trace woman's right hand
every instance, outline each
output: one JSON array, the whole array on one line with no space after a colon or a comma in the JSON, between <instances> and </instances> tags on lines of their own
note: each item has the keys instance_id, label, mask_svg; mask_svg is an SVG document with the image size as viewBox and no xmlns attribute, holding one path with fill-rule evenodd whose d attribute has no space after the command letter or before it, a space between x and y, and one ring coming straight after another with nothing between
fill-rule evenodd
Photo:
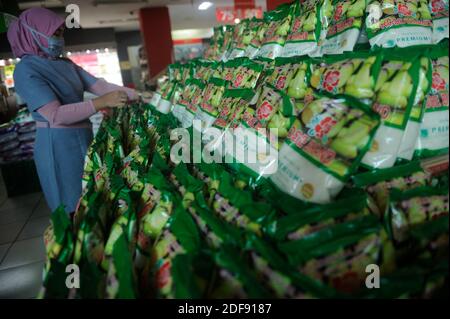
<instances>
[{"instance_id":1,"label":"woman's right hand","mask_svg":"<svg viewBox=\"0 0 450 319\"><path fill-rule=\"evenodd\" d=\"M126 92L118 90L106 94L92 100L94 106L97 111L107 108L112 108L121 107L125 105L127 103L128 99Z\"/></svg>"}]
</instances>

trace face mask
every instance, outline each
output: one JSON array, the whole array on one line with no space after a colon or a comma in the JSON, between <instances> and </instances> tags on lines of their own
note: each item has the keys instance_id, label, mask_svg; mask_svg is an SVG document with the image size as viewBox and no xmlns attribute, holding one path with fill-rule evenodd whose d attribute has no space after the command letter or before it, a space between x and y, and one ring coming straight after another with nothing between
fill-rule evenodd
<instances>
[{"instance_id":1,"label":"face mask","mask_svg":"<svg viewBox=\"0 0 450 319\"><path fill-rule=\"evenodd\" d=\"M64 44L64 39L59 37L55 37L53 36L49 37L41 33L27 25L23 23L21 23L29 29L32 34L33 37L40 48L43 51L51 57L55 58L60 56L63 52ZM40 42L38 36L39 35L45 38L47 38L46 39L48 43L48 47L44 47Z\"/></svg>"}]
</instances>

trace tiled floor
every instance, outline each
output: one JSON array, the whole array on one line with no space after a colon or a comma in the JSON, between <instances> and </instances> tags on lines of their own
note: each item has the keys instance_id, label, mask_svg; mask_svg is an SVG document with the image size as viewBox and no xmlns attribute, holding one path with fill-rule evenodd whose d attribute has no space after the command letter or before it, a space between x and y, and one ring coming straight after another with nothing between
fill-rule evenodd
<instances>
[{"instance_id":1,"label":"tiled floor","mask_svg":"<svg viewBox=\"0 0 450 319\"><path fill-rule=\"evenodd\" d=\"M43 232L50 222L50 210L47 206L41 193L37 193L11 198L6 198L6 192L0 175L0 298L34 298L37 294L40 288L42 281L42 273L45 257L45 250L43 242Z\"/></svg>"}]
</instances>

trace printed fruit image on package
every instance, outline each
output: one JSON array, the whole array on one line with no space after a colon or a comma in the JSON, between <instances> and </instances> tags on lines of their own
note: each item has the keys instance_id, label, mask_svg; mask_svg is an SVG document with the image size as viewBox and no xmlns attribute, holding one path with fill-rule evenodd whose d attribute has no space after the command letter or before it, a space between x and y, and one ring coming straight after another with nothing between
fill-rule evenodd
<instances>
[{"instance_id":1,"label":"printed fruit image on package","mask_svg":"<svg viewBox=\"0 0 450 319\"><path fill-rule=\"evenodd\" d=\"M380 55L373 54L366 52L354 53L337 57L330 57L321 63L313 64L313 71L310 80L310 85L317 90L334 94L345 94L356 98L368 104L373 100L375 93L375 86L380 69L381 59Z\"/></svg>"},{"instance_id":2,"label":"printed fruit image on package","mask_svg":"<svg viewBox=\"0 0 450 319\"><path fill-rule=\"evenodd\" d=\"M208 154L217 153L220 158L225 154L227 148L229 149L233 148L234 143L231 130L237 126L241 116L247 107L250 101L255 94L253 90L245 89L227 89L224 94L221 102L219 106L219 113L212 123L212 127L220 130L219 135L214 135L210 138L208 129L205 131L202 137L202 142L205 144L204 149Z\"/></svg>"},{"instance_id":3,"label":"printed fruit image on package","mask_svg":"<svg viewBox=\"0 0 450 319\"><path fill-rule=\"evenodd\" d=\"M161 91L161 97L159 102L157 106L156 107L157 110L162 113L165 114L169 113L171 110L171 101L177 85L175 82L169 81L168 84L163 87Z\"/></svg>"},{"instance_id":4,"label":"printed fruit image on package","mask_svg":"<svg viewBox=\"0 0 450 319\"><path fill-rule=\"evenodd\" d=\"M441 46L431 49L429 54L432 62L432 69L431 88L425 98L424 106L425 108L418 138L415 150L415 157L424 158L442 154L448 154L449 140L448 136L449 132L449 69L448 46L448 42L444 41Z\"/></svg>"},{"instance_id":5,"label":"printed fruit image on package","mask_svg":"<svg viewBox=\"0 0 450 319\"><path fill-rule=\"evenodd\" d=\"M190 81L189 80L180 95L180 97L177 104L175 104L173 109L172 112L175 118L181 121L182 119L187 106L188 102L191 98L194 92L194 84Z\"/></svg>"},{"instance_id":6,"label":"printed fruit image on package","mask_svg":"<svg viewBox=\"0 0 450 319\"><path fill-rule=\"evenodd\" d=\"M288 265L282 255L269 243L258 237L253 235L248 235L248 246L247 258L252 269L255 273L259 282L276 298L310 299L311 298L329 297L334 295L334 291L328 288L315 280L297 272L294 267Z\"/></svg>"},{"instance_id":7,"label":"printed fruit image on package","mask_svg":"<svg viewBox=\"0 0 450 319\"><path fill-rule=\"evenodd\" d=\"M170 111L173 112L173 106L177 104L184 89L184 85L180 83L177 83L174 89L170 102L171 102Z\"/></svg>"},{"instance_id":8,"label":"printed fruit image on package","mask_svg":"<svg viewBox=\"0 0 450 319\"><path fill-rule=\"evenodd\" d=\"M433 43L438 43L445 38L449 39L449 7L448 0L428 0L428 7L431 13L431 18L433 22Z\"/></svg>"},{"instance_id":9,"label":"printed fruit image on package","mask_svg":"<svg viewBox=\"0 0 450 319\"><path fill-rule=\"evenodd\" d=\"M217 115L217 109L221 101L223 95L225 91L225 81L219 79L213 78L207 84L204 90L203 89L200 105L202 109L207 111L214 115Z\"/></svg>"},{"instance_id":10,"label":"printed fruit image on package","mask_svg":"<svg viewBox=\"0 0 450 319\"><path fill-rule=\"evenodd\" d=\"M264 287L257 279L256 275L242 257L237 249L228 244L214 255L214 259L217 266L217 276L212 289L211 293L207 298L217 298L221 296L226 299L235 298L266 298L269 296L268 292Z\"/></svg>"},{"instance_id":11,"label":"printed fruit image on package","mask_svg":"<svg viewBox=\"0 0 450 319\"><path fill-rule=\"evenodd\" d=\"M293 17L283 50L280 56L285 57L308 55L317 49L318 44L321 31L321 7L324 0L301 0L303 1L296 2L292 5Z\"/></svg>"},{"instance_id":12,"label":"printed fruit image on package","mask_svg":"<svg viewBox=\"0 0 450 319\"><path fill-rule=\"evenodd\" d=\"M173 87L174 83L171 81L166 80L162 83L159 86L157 90L153 95L151 100L149 103L151 106L157 109L161 100L163 95L167 96L167 95L171 94Z\"/></svg>"},{"instance_id":13,"label":"printed fruit image on package","mask_svg":"<svg viewBox=\"0 0 450 319\"><path fill-rule=\"evenodd\" d=\"M368 0L332 0L333 11L330 17L326 37L321 46L320 51L321 54L341 54L341 53L353 50L357 42L364 23L365 12Z\"/></svg>"},{"instance_id":14,"label":"printed fruit image on package","mask_svg":"<svg viewBox=\"0 0 450 319\"><path fill-rule=\"evenodd\" d=\"M417 45L425 45L433 43L433 25L429 4L430 0L370 0L366 10L367 15L366 20L366 28L369 40L372 47L376 46L385 48L398 47L405 47Z\"/></svg>"},{"instance_id":15,"label":"printed fruit image on package","mask_svg":"<svg viewBox=\"0 0 450 319\"><path fill-rule=\"evenodd\" d=\"M262 228L264 221L270 218L272 209L270 205L262 201L254 201L250 192L239 190L234 187L234 181L231 175L224 171L220 176L220 184L212 199L211 209L217 216L228 224L233 225L240 229L255 233L261 237Z\"/></svg>"},{"instance_id":16,"label":"printed fruit image on package","mask_svg":"<svg viewBox=\"0 0 450 319\"><path fill-rule=\"evenodd\" d=\"M311 71L310 62L304 58L277 58L275 61L275 67L265 81L267 83L284 92L290 97L296 99L304 99L308 92L308 81Z\"/></svg>"},{"instance_id":17,"label":"printed fruit image on package","mask_svg":"<svg viewBox=\"0 0 450 319\"><path fill-rule=\"evenodd\" d=\"M239 88L255 89L259 78L262 73L264 66L245 57L243 58L239 58L232 61L226 63L224 67L224 79L229 82L229 87L238 89Z\"/></svg>"},{"instance_id":18,"label":"printed fruit image on package","mask_svg":"<svg viewBox=\"0 0 450 319\"><path fill-rule=\"evenodd\" d=\"M200 130L202 131L211 126L221 110L219 108L226 89L226 82L223 80L215 78L211 78L207 83L202 93L201 99L196 112L193 120L199 121L201 124Z\"/></svg>"},{"instance_id":19,"label":"printed fruit image on package","mask_svg":"<svg viewBox=\"0 0 450 319\"><path fill-rule=\"evenodd\" d=\"M274 237L279 241L290 241L299 240L305 238L321 231L331 226L342 224L371 214L368 207L367 202L367 194L355 192L356 195L345 199L336 201L332 203L324 205L318 205L302 211L297 214L291 214L283 217L277 220L277 229Z\"/></svg>"},{"instance_id":20,"label":"printed fruit image on package","mask_svg":"<svg viewBox=\"0 0 450 319\"><path fill-rule=\"evenodd\" d=\"M175 274L177 270L173 268L175 257L181 254L187 253L192 255L196 254L200 246L200 240L198 231L192 219L189 215L181 206L177 206L173 214L156 239L155 244L150 247L151 253L150 261L146 266L145 272L149 272L144 275L150 277L147 281L148 286L142 287L148 290L158 298L177 298L177 291L176 287L183 284L180 279Z\"/></svg>"},{"instance_id":21,"label":"printed fruit image on package","mask_svg":"<svg viewBox=\"0 0 450 319\"><path fill-rule=\"evenodd\" d=\"M187 80L189 80L193 78L194 70L194 66L193 62L189 61L183 65L181 76L181 80L179 82L183 84L185 84Z\"/></svg>"},{"instance_id":22,"label":"printed fruit image on package","mask_svg":"<svg viewBox=\"0 0 450 319\"><path fill-rule=\"evenodd\" d=\"M196 68L195 67L195 72L193 76L193 78L198 80L207 81L211 76L213 71L215 70L215 66L216 62L212 61L202 60L200 60L195 62Z\"/></svg>"},{"instance_id":23,"label":"printed fruit image on package","mask_svg":"<svg viewBox=\"0 0 450 319\"><path fill-rule=\"evenodd\" d=\"M390 209L389 214L389 226L393 237L396 242L401 242L406 240L410 236L410 232L416 227L427 222L449 215L449 200L448 189L443 189L427 187L418 188L402 193L394 189L391 193Z\"/></svg>"},{"instance_id":24,"label":"printed fruit image on package","mask_svg":"<svg viewBox=\"0 0 450 319\"><path fill-rule=\"evenodd\" d=\"M249 27L250 20L247 19L240 22L234 29L233 38L233 42L228 55L227 56L227 60L232 60L236 58L244 56L246 49L250 39L247 31Z\"/></svg>"},{"instance_id":25,"label":"printed fruit image on package","mask_svg":"<svg viewBox=\"0 0 450 319\"><path fill-rule=\"evenodd\" d=\"M173 112L175 117L180 121L183 128L186 128L192 126L192 123L197 112L202 98L202 94L204 87L204 83L199 80L190 80L185 87L185 88L180 97L178 104L174 106Z\"/></svg>"},{"instance_id":26,"label":"printed fruit image on package","mask_svg":"<svg viewBox=\"0 0 450 319\"><path fill-rule=\"evenodd\" d=\"M169 81L173 82L182 80L182 70L185 66L179 63L175 63L170 65L169 64L168 71Z\"/></svg>"},{"instance_id":27,"label":"printed fruit image on package","mask_svg":"<svg viewBox=\"0 0 450 319\"><path fill-rule=\"evenodd\" d=\"M287 137L288 131L294 120L294 109L293 102L287 95L280 91L269 85L261 86L256 104L248 106L241 116L239 126L234 130L235 146L235 151L227 155L236 160L239 165L248 168L252 173L260 177L272 174L276 171L277 163L277 151L282 144L283 140Z\"/></svg>"},{"instance_id":28,"label":"printed fruit image on package","mask_svg":"<svg viewBox=\"0 0 450 319\"><path fill-rule=\"evenodd\" d=\"M392 250L387 239L387 235L375 217L369 215L353 219L340 225L327 227L301 239L283 242L278 245L281 252L285 254L293 266L302 274L317 280L343 294L351 294L366 289L365 282L367 274L365 270L367 265L375 263L382 269L386 268L389 261L383 258ZM301 253L309 250L309 253Z\"/></svg>"},{"instance_id":29,"label":"printed fruit image on package","mask_svg":"<svg viewBox=\"0 0 450 319\"><path fill-rule=\"evenodd\" d=\"M273 11L267 12L264 15L264 20L267 26L264 32L263 40L261 41L261 45L255 56L256 57L261 57L273 59L277 57L281 56L284 44L289 33L291 22L293 15L293 10L295 6L285 6L281 8Z\"/></svg>"},{"instance_id":30,"label":"printed fruit image on package","mask_svg":"<svg viewBox=\"0 0 450 319\"><path fill-rule=\"evenodd\" d=\"M254 58L258 51L264 38L264 35L267 27L267 23L262 19L253 19L249 22L249 26L245 32L245 39L250 41L245 50L244 56L251 58Z\"/></svg>"},{"instance_id":31,"label":"printed fruit image on package","mask_svg":"<svg viewBox=\"0 0 450 319\"><path fill-rule=\"evenodd\" d=\"M335 98L316 95L315 99L305 106L304 110L300 113L290 130L287 138L279 152L279 163L277 173L271 176L271 180L283 191L301 200L319 203L328 203L340 192L349 176L354 173L368 149L372 139L380 123L379 117L367 107L355 100L349 100L345 97Z\"/></svg>"},{"instance_id":32,"label":"printed fruit image on package","mask_svg":"<svg viewBox=\"0 0 450 319\"><path fill-rule=\"evenodd\" d=\"M219 61L226 61L229 50L233 42L233 37L236 26L232 25L227 25L222 27L224 29L224 33L223 42L221 50L219 57Z\"/></svg>"},{"instance_id":33,"label":"printed fruit image on package","mask_svg":"<svg viewBox=\"0 0 450 319\"><path fill-rule=\"evenodd\" d=\"M400 146L397 156L399 160L411 160L414 154L420 130L420 126L425 109L424 100L426 95L429 90L432 83L431 66L430 59L426 56L422 56L420 59L420 64L418 84L412 108L410 114Z\"/></svg>"},{"instance_id":34,"label":"printed fruit image on package","mask_svg":"<svg viewBox=\"0 0 450 319\"><path fill-rule=\"evenodd\" d=\"M155 246L154 251L154 258L156 261L154 272L156 274L154 279L158 297L173 297L175 296L171 296L172 291L171 290L174 284L171 274L171 263L174 257L178 254L182 254L185 252L183 248L177 240L175 236L167 229L162 235Z\"/></svg>"},{"instance_id":35,"label":"printed fruit image on package","mask_svg":"<svg viewBox=\"0 0 450 319\"><path fill-rule=\"evenodd\" d=\"M413 56L408 56L406 52L399 52L391 51L386 53L375 86L375 95L372 107L381 116L382 124L378 130L370 149L362 161L365 166L372 168L386 168L391 167L395 164L402 140L415 98L419 80L420 61L417 56L417 50L409 53Z\"/></svg>"},{"instance_id":36,"label":"printed fruit image on package","mask_svg":"<svg viewBox=\"0 0 450 319\"><path fill-rule=\"evenodd\" d=\"M421 162L415 161L410 163L403 165L385 169L377 170L365 173L354 175L353 180L356 187L360 187L364 189L370 197L370 208L374 213L382 218L384 217L388 205L389 193L393 188L404 191L424 186L431 186L432 180L432 175L421 167Z\"/></svg>"},{"instance_id":37,"label":"printed fruit image on package","mask_svg":"<svg viewBox=\"0 0 450 319\"><path fill-rule=\"evenodd\" d=\"M222 49L223 45L224 34L224 30L223 26L216 26L218 27L214 27L214 32L212 37L210 40L209 46L205 52L205 58L208 59L215 61L221 60L220 53Z\"/></svg>"}]
</instances>

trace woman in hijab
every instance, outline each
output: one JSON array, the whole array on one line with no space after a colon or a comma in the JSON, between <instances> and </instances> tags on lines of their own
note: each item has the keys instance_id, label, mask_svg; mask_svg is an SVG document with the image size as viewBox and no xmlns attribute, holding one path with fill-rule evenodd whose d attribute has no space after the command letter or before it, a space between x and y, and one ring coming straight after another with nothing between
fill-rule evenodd
<instances>
[{"instance_id":1,"label":"woman in hijab","mask_svg":"<svg viewBox=\"0 0 450 319\"><path fill-rule=\"evenodd\" d=\"M25 11L9 26L7 35L14 55L22 60L15 67L14 76L15 88L18 94L26 103L37 125L34 159L41 185L48 205L53 212L62 203L68 213L74 212L82 190L81 181L85 155L93 137L89 117L101 110L123 106L130 100L136 99L137 95L134 90L114 85L93 76L69 60L60 57L63 52L64 40L64 19L46 8L33 8ZM100 97L83 103L83 91L88 91Z\"/></svg>"}]
</instances>

